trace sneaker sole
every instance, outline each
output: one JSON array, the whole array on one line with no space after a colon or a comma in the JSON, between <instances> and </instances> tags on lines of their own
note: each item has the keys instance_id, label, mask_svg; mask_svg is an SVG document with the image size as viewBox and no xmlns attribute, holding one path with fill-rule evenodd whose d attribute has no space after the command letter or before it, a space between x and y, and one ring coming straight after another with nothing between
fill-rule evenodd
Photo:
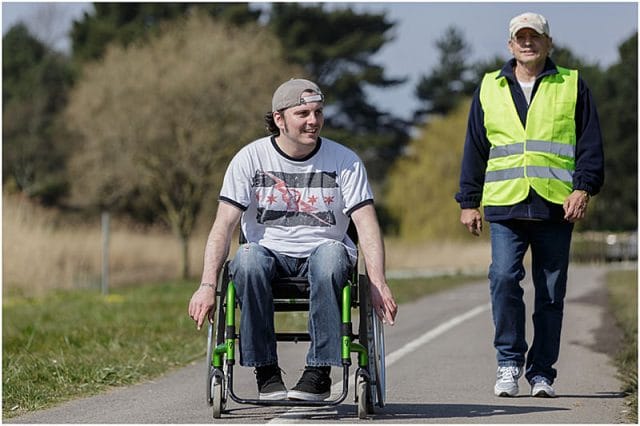
<instances>
[{"instance_id":1,"label":"sneaker sole","mask_svg":"<svg viewBox=\"0 0 640 426\"><path fill-rule=\"evenodd\" d=\"M498 397L514 397L518 395L519 389L511 390L513 391L503 390L499 390L495 388L494 389L494 395Z\"/></svg>"},{"instance_id":2,"label":"sneaker sole","mask_svg":"<svg viewBox=\"0 0 640 426\"><path fill-rule=\"evenodd\" d=\"M550 394L547 392L543 390L540 390L532 394L532 397L543 398L554 398L557 396L554 394Z\"/></svg>"},{"instance_id":3,"label":"sneaker sole","mask_svg":"<svg viewBox=\"0 0 640 426\"><path fill-rule=\"evenodd\" d=\"M315 401L321 401L326 400L330 395L330 391L322 394L315 394L311 393L292 390L288 392L288 399L292 400Z\"/></svg>"},{"instance_id":4,"label":"sneaker sole","mask_svg":"<svg viewBox=\"0 0 640 426\"><path fill-rule=\"evenodd\" d=\"M283 400L287 399L288 395L288 391L276 391L278 392L264 393L259 393L259 400Z\"/></svg>"}]
</instances>

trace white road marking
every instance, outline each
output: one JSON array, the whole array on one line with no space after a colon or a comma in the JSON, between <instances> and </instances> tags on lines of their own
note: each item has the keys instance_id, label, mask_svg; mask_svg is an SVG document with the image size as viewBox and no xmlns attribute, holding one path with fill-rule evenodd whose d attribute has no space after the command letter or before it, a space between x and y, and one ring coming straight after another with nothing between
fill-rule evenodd
<instances>
[{"instance_id":1,"label":"white road marking","mask_svg":"<svg viewBox=\"0 0 640 426\"><path fill-rule=\"evenodd\" d=\"M460 324L471 319L480 314L490 309L490 304L483 304L472 309L447 321L428 331L416 339L409 342L399 349L390 354L385 357L385 367L388 368L405 356L416 350L421 346L426 344ZM293 423L300 419L307 417L311 412L309 407L295 407L268 422L269 424L286 423ZM342 381L335 383L332 387L332 396L341 393L342 389ZM351 389L355 380L355 373L349 377L349 388Z\"/></svg>"},{"instance_id":2,"label":"white road marking","mask_svg":"<svg viewBox=\"0 0 640 426\"><path fill-rule=\"evenodd\" d=\"M491 304L484 304L474 308L443 323L432 329L421 336L419 338L409 342L404 346L385 357L385 365L387 368L409 353L415 350L419 347L427 343L465 321L470 319L489 309Z\"/></svg>"}]
</instances>

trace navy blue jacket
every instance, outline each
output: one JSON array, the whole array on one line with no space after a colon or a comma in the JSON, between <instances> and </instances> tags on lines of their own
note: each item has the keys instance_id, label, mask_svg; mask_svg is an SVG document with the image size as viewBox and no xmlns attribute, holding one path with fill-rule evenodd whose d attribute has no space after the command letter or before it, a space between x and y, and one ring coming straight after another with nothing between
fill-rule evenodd
<instances>
[{"instance_id":1,"label":"navy blue jacket","mask_svg":"<svg viewBox=\"0 0 640 426\"><path fill-rule=\"evenodd\" d=\"M576 166L573 178L573 190L586 190L591 196L598 193L604 181L604 158L601 131L597 111L589 89L583 80L579 78L575 116L576 124ZM459 192L454 196L461 208L478 208L481 203L485 174L489 155L490 145L484 124L484 113L480 102L478 86L473 98L469 115L467 131L462 162ZM558 221L564 221L564 211L562 205L552 203L544 199L531 189L527 198L520 203L510 206L484 206L484 214L487 221L499 221L513 219L534 219ZM525 96L514 75L515 59L511 59L501 70L500 75L506 77L521 122L525 127L528 107ZM542 77L557 73L556 66L551 59L547 59L543 71L537 76L532 94L533 100Z\"/></svg>"}]
</instances>

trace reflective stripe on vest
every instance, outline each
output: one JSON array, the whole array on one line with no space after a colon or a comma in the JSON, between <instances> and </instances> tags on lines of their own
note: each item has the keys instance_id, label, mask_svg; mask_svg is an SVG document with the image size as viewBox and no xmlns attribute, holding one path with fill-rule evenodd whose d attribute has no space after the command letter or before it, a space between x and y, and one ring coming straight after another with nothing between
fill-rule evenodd
<instances>
[{"instance_id":1,"label":"reflective stripe on vest","mask_svg":"<svg viewBox=\"0 0 640 426\"><path fill-rule=\"evenodd\" d=\"M577 94L578 71L558 67L558 73L543 78L529 106L526 129L522 126L505 77L498 78L499 70L485 75L480 90L480 99L484 114L484 122L491 148L487 165L482 205L513 205L525 199L531 186L540 196L554 203L561 204L572 191L572 178L575 167L575 148L576 138L574 117Z\"/></svg>"}]
</instances>

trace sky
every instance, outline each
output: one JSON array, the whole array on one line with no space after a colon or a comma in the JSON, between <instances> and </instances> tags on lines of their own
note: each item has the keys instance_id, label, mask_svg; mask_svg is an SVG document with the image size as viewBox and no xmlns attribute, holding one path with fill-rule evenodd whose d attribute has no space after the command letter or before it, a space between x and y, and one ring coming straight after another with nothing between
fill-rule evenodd
<instances>
[{"instance_id":1,"label":"sky","mask_svg":"<svg viewBox=\"0 0 640 426\"><path fill-rule=\"evenodd\" d=\"M380 2L365 2L343 3L331 2L327 7L342 7L349 6L359 12L387 13L387 19L395 24L390 34L393 38L372 58L374 62L384 66L387 77L394 78L407 77L407 82L393 89L369 90L368 94L379 109L403 118L409 118L419 104L414 95L415 88L421 76L427 75L438 62L438 54L435 43L451 25L460 30L470 48L470 62L489 59L498 55L507 58L508 23L512 17L527 11L540 13L548 19L552 38L556 45L568 48L581 59L606 67L618 61L618 46L638 29L638 2L632 2ZM74 19L79 19L85 11L92 11L92 3L42 3L8 2L2 1L2 27L3 33L21 19L42 39L61 49L69 49L68 31Z\"/></svg>"}]
</instances>

